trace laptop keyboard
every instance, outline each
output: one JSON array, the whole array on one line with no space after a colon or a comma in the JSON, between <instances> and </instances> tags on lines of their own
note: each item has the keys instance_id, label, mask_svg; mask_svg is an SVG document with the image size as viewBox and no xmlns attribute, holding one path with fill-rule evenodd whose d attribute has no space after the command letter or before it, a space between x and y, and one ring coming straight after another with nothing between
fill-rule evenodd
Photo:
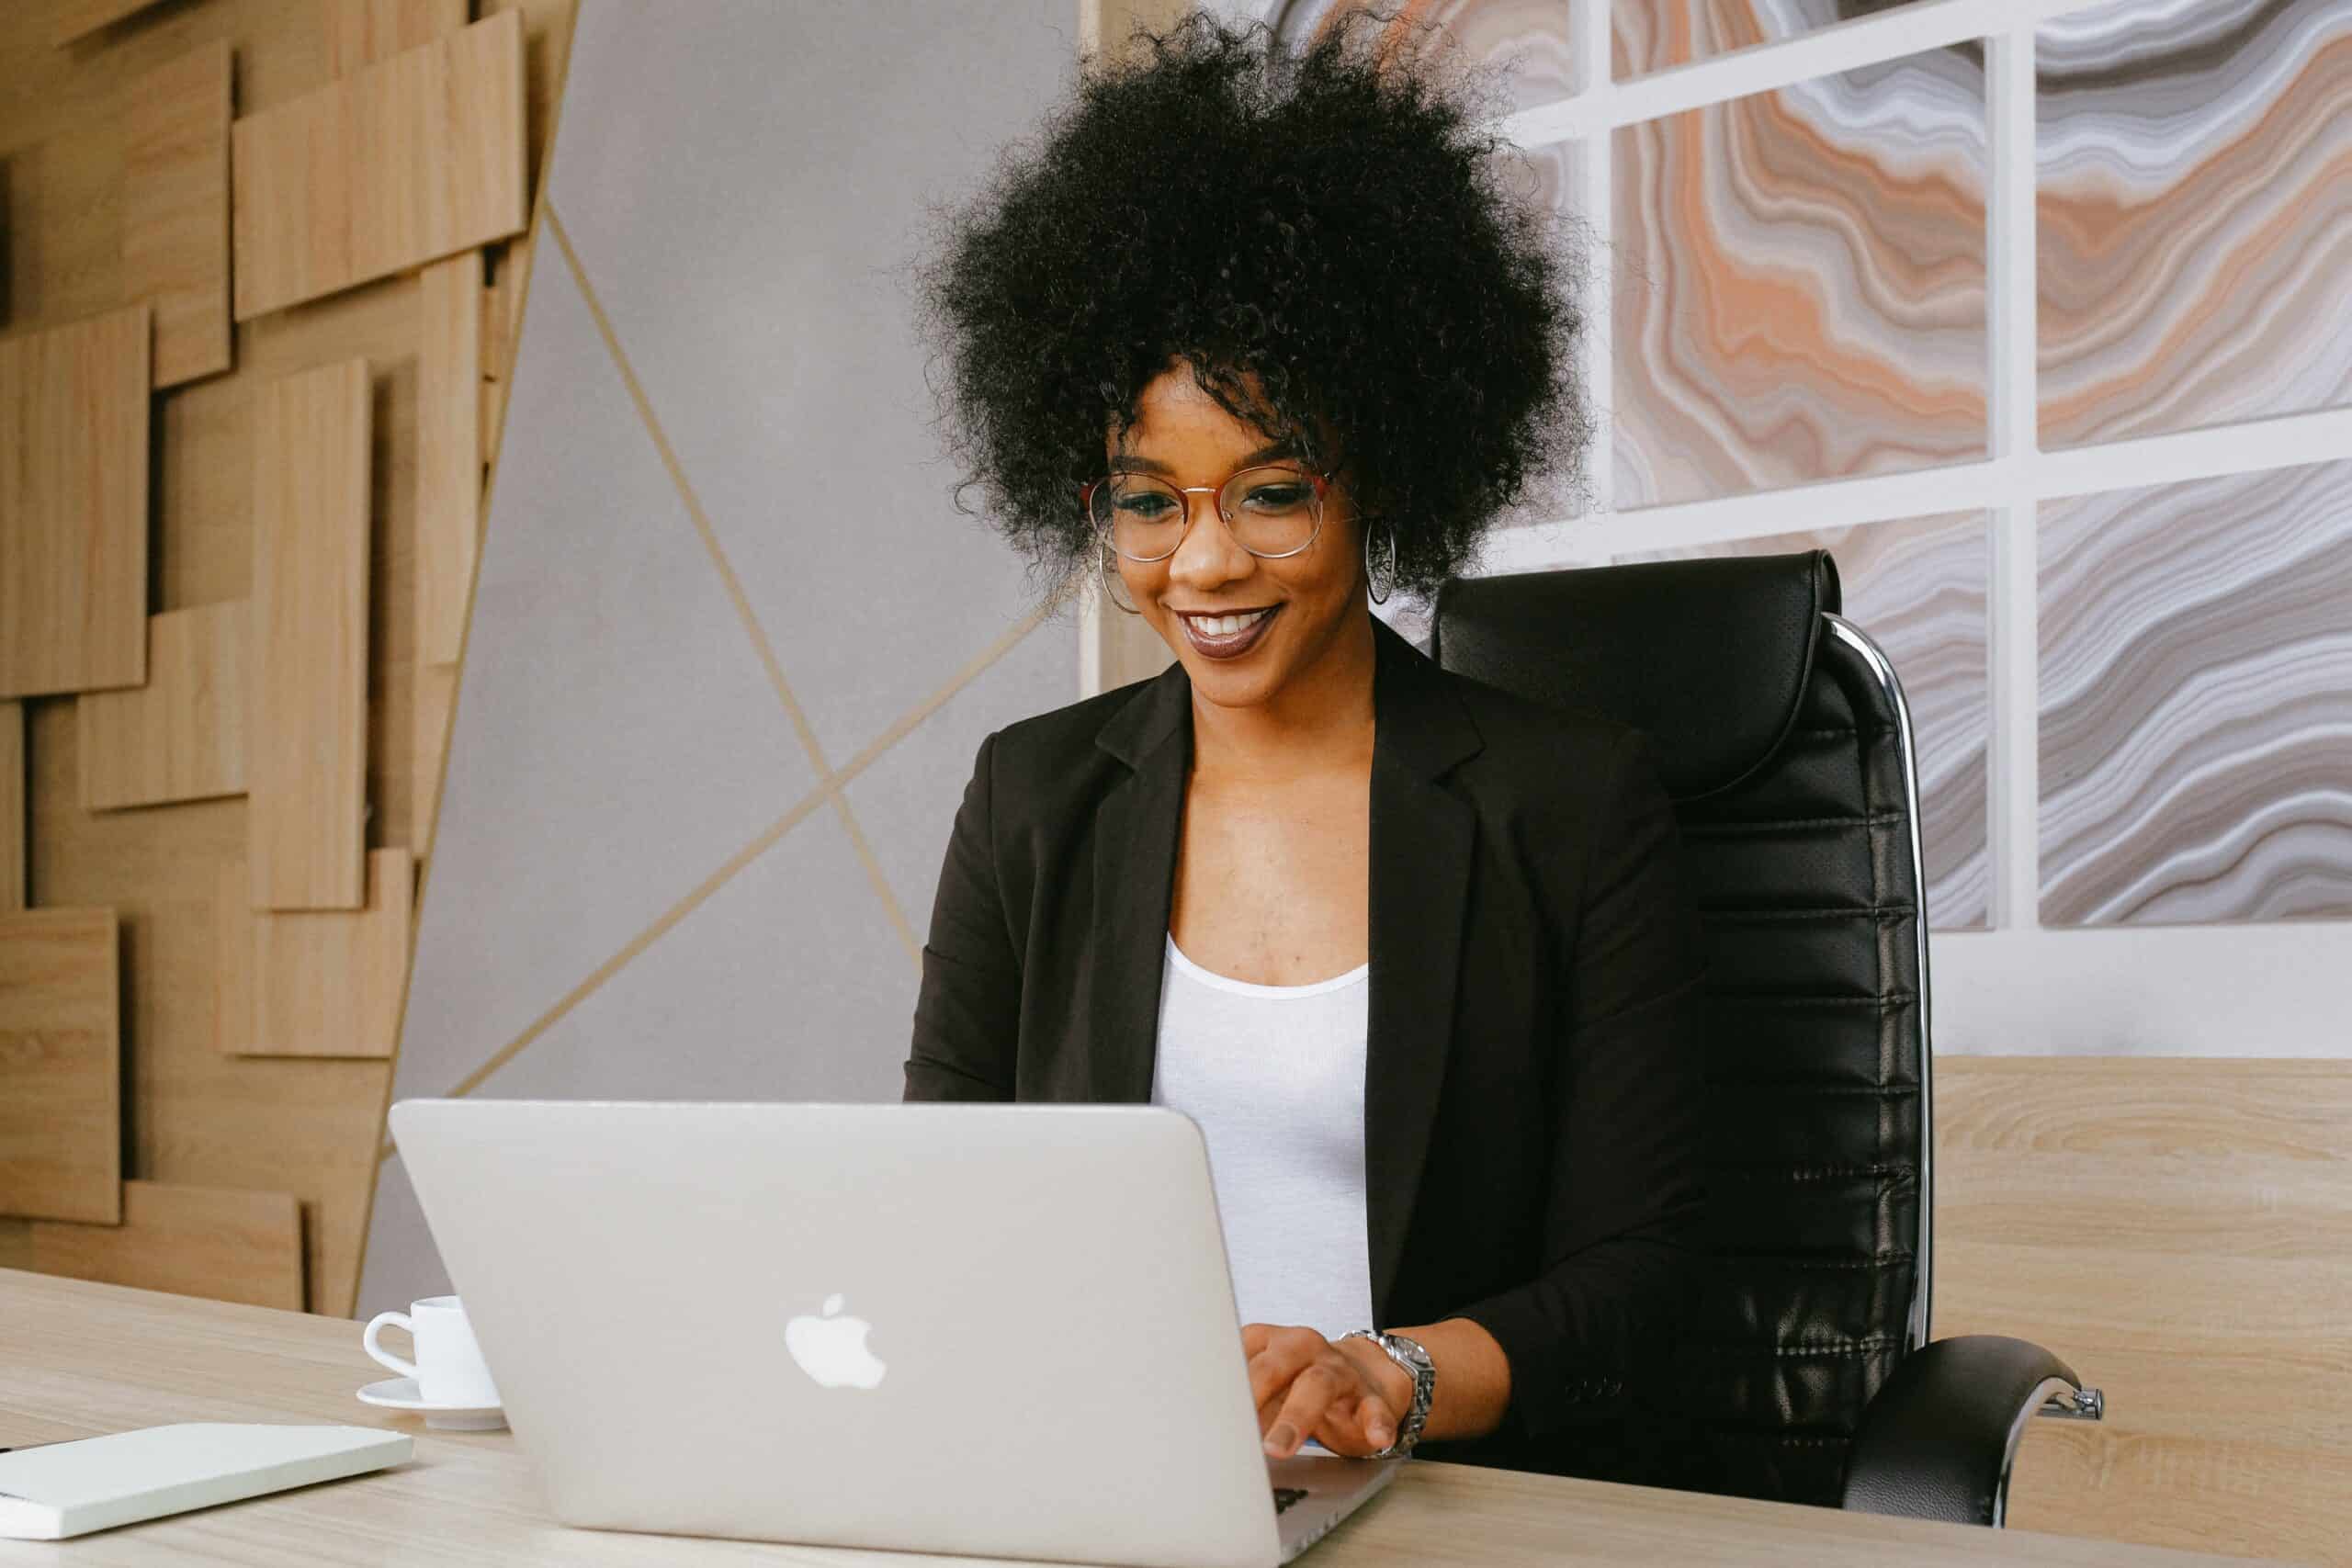
<instances>
[{"instance_id":1,"label":"laptop keyboard","mask_svg":"<svg viewBox=\"0 0 2352 1568\"><path fill-rule=\"evenodd\" d=\"M1272 1494L1276 1512L1278 1516L1309 1495L1306 1488L1273 1487Z\"/></svg>"}]
</instances>

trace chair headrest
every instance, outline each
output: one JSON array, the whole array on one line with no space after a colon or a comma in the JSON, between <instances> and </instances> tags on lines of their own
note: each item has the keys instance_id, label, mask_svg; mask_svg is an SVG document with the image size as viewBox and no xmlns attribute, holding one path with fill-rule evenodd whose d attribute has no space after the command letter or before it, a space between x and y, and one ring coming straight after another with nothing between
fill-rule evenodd
<instances>
[{"instance_id":1,"label":"chair headrest","mask_svg":"<svg viewBox=\"0 0 2352 1568\"><path fill-rule=\"evenodd\" d=\"M1841 608L1838 577L1828 551L1817 550L1772 556L1714 557L1448 581L1438 594L1431 636L1431 653L1443 667L1553 705L1592 709L1649 733L1668 793L1681 801L1731 789L1771 756L1793 724L1807 683L1824 613Z\"/></svg>"}]
</instances>

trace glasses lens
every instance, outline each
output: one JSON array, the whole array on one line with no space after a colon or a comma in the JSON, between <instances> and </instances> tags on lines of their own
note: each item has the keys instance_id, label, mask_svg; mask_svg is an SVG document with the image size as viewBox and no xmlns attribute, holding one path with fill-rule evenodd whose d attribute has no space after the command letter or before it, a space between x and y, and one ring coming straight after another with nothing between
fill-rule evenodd
<instances>
[{"instance_id":1,"label":"glasses lens","mask_svg":"<svg viewBox=\"0 0 2352 1568\"><path fill-rule=\"evenodd\" d=\"M1301 470L1284 468L1260 468L1240 472L1228 480L1219 497L1222 510L1238 542L1253 553L1274 557L1304 549L1314 536L1319 519L1319 497L1312 478Z\"/></svg>"},{"instance_id":2,"label":"glasses lens","mask_svg":"<svg viewBox=\"0 0 2352 1568\"><path fill-rule=\"evenodd\" d=\"M1159 559L1173 552L1183 534L1185 513L1183 497L1170 485L1147 475L1121 472L1113 474L1097 485L1092 497L1093 521L1097 528L1108 534L1118 553L1138 559Z\"/></svg>"}]
</instances>

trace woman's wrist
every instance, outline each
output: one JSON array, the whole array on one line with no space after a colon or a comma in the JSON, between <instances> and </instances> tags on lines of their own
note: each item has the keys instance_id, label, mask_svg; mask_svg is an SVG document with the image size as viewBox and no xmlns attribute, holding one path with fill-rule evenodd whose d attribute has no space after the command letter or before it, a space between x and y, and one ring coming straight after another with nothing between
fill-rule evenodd
<instances>
[{"instance_id":1,"label":"woman's wrist","mask_svg":"<svg viewBox=\"0 0 2352 1568\"><path fill-rule=\"evenodd\" d=\"M1509 1362L1500 1346L1482 1325L1466 1318L1451 1318L1432 1325L1388 1330L1417 1341L1426 1350L1437 1371L1432 1404L1419 1437L1422 1442L1466 1439L1488 1435L1499 1427L1508 1410L1510 1386ZM1391 1405L1400 1413L1410 1407L1412 1379L1374 1345L1357 1340L1357 1355L1373 1374L1385 1400L1392 1390L1400 1389L1403 1403ZM1370 1364L1378 1360L1389 1375L1385 1377Z\"/></svg>"}]
</instances>

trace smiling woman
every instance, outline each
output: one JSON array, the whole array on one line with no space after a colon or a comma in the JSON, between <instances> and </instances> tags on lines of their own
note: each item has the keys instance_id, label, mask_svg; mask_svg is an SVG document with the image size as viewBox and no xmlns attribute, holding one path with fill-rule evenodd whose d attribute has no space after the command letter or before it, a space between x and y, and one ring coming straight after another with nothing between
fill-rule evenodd
<instances>
[{"instance_id":1,"label":"smiling woman","mask_svg":"<svg viewBox=\"0 0 2352 1568\"><path fill-rule=\"evenodd\" d=\"M1583 254L1556 216L1513 194L1480 107L1509 96L1435 28L1348 7L1302 51L1195 11L1117 67L1090 62L1071 99L945 229L924 269L923 320L943 358L942 427L998 525L1057 592L1082 573L1165 639L1177 662L1159 676L1004 728L983 743L953 829L926 943L905 1087L908 1100L1152 1100L1189 1113L1204 1133L1266 1450L1287 1455L1310 1438L1342 1454L1423 1450L1478 1462L1645 1480L1665 1429L1623 1393L1666 1349L1690 1297L1701 1209L1699 954L1668 807L1642 736L1595 716L1557 713L1438 669L1370 614L1396 587L1427 592L1467 565L1499 512L1580 479L1592 419L1576 384Z\"/></svg>"}]
</instances>

